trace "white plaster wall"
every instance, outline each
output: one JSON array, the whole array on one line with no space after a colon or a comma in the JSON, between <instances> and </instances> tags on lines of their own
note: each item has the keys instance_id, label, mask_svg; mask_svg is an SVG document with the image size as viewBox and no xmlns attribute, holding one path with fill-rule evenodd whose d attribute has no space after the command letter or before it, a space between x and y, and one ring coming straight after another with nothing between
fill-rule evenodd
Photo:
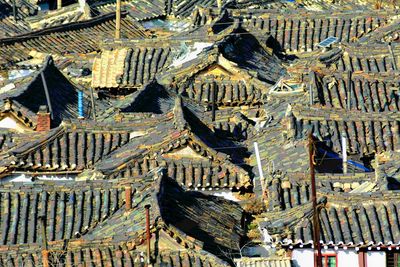
<instances>
[{"instance_id":1,"label":"white plaster wall","mask_svg":"<svg viewBox=\"0 0 400 267\"><path fill-rule=\"evenodd\" d=\"M292 263L294 267L309 267L314 266L314 253L312 249L294 249L292 253Z\"/></svg>"},{"instance_id":2,"label":"white plaster wall","mask_svg":"<svg viewBox=\"0 0 400 267\"><path fill-rule=\"evenodd\" d=\"M9 117L6 117L1 120L0 121L0 128L14 129L15 130L21 133L26 131L31 129L29 129L20 123L13 119Z\"/></svg>"},{"instance_id":3,"label":"white plaster wall","mask_svg":"<svg viewBox=\"0 0 400 267\"><path fill-rule=\"evenodd\" d=\"M367 266L370 267L386 267L386 256L385 252L378 251L375 251L371 252L367 252Z\"/></svg>"},{"instance_id":4,"label":"white plaster wall","mask_svg":"<svg viewBox=\"0 0 400 267\"><path fill-rule=\"evenodd\" d=\"M338 262L338 267L349 267L351 266L358 267L358 254L354 251L356 250L351 250L347 249L349 250L338 250L337 252L338 258L337 256Z\"/></svg>"},{"instance_id":5,"label":"white plaster wall","mask_svg":"<svg viewBox=\"0 0 400 267\"><path fill-rule=\"evenodd\" d=\"M332 254L337 253L338 267L358 267L358 255L355 250L347 249L349 250L343 250L343 249L335 251L336 250L324 250L323 248L322 252L323 254L327 253ZM294 267L310 267L314 266L314 253L312 249L294 249L292 255L292 261ZM373 266L379 267L382 265L367 265L372 267Z\"/></svg>"}]
</instances>

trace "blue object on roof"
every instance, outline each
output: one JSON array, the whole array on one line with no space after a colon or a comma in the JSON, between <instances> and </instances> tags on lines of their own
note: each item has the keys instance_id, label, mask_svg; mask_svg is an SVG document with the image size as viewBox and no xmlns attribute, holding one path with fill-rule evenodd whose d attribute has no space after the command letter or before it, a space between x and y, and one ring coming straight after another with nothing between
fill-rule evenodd
<instances>
[{"instance_id":1,"label":"blue object on roof","mask_svg":"<svg viewBox=\"0 0 400 267\"><path fill-rule=\"evenodd\" d=\"M331 37L333 36L329 37L324 40L317 45L320 47L327 47L334 43L338 41L338 38L336 37Z\"/></svg>"},{"instance_id":2,"label":"blue object on roof","mask_svg":"<svg viewBox=\"0 0 400 267\"><path fill-rule=\"evenodd\" d=\"M357 168L358 168L366 172L371 172L372 170L357 162L351 160L347 160L348 164L350 164ZM326 153L326 157L327 155L328 157L340 160L342 160L342 158L337 154L333 152L327 151L321 148L317 148L324 153Z\"/></svg>"},{"instance_id":3,"label":"blue object on roof","mask_svg":"<svg viewBox=\"0 0 400 267\"><path fill-rule=\"evenodd\" d=\"M80 118L83 118L84 116L83 99L83 93L80 89L78 92L78 114Z\"/></svg>"}]
</instances>

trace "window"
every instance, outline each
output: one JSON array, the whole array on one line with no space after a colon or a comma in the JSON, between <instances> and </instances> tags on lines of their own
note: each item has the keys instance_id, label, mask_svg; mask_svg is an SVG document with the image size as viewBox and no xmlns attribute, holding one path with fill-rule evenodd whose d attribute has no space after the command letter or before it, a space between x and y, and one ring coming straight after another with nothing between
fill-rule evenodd
<instances>
[{"instance_id":1,"label":"window","mask_svg":"<svg viewBox=\"0 0 400 267\"><path fill-rule=\"evenodd\" d=\"M336 267L338 266L337 255L333 253L331 254L322 254L322 266L325 267Z\"/></svg>"},{"instance_id":2,"label":"window","mask_svg":"<svg viewBox=\"0 0 400 267\"><path fill-rule=\"evenodd\" d=\"M400 267L400 257L399 253L388 252L386 255L386 266L389 267Z\"/></svg>"}]
</instances>

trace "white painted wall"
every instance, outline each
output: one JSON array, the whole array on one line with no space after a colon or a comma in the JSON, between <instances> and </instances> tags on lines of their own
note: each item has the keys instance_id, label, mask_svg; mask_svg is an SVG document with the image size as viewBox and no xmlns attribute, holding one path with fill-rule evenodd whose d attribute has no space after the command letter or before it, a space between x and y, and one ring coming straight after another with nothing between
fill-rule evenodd
<instances>
[{"instance_id":1,"label":"white painted wall","mask_svg":"<svg viewBox=\"0 0 400 267\"><path fill-rule=\"evenodd\" d=\"M336 251L337 250L329 249L327 250L323 249L322 252L323 254L327 253L332 254L337 253L338 267L358 267L358 255L354 249L349 249L345 250L341 249ZM314 266L314 253L312 249L294 249L292 255L292 261L294 267L310 267ZM369 266L375 266L379 267L385 265L368 265Z\"/></svg>"},{"instance_id":2,"label":"white painted wall","mask_svg":"<svg viewBox=\"0 0 400 267\"><path fill-rule=\"evenodd\" d=\"M0 128L14 129L15 130L21 133L26 131L30 131L32 130L22 124L16 120L7 116L0 120Z\"/></svg>"},{"instance_id":3,"label":"white painted wall","mask_svg":"<svg viewBox=\"0 0 400 267\"><path fill-rule=\"evenodd\" d=\"M386 267L386 256L385 252L379 251L375 251L371 252L367 252L366 259L367 257L367 266L370 267Z\"/></svg>"},{"instance_id":4,"label":"white painted wall","mask_svg":"<svg viewBox=\"0 0 400 267\"><path fill-rule=\"evenodd\" d=\"M314 253L312 249L294 249L292 253L292 263L294 267L309 267L314 266Z\"/></svg>"},{"instance_id":5,"label":"white painted wall","mask_svg":"<svg viewBox=\"0 0 400 267\"><path fill-rule=\"evenodd\" d=\"M349 249L345 250L339 250L337 251L338 259L338 267L349 267L351 266L358 267L358 255L354 249Z\"/></svg>"}]
</instances>

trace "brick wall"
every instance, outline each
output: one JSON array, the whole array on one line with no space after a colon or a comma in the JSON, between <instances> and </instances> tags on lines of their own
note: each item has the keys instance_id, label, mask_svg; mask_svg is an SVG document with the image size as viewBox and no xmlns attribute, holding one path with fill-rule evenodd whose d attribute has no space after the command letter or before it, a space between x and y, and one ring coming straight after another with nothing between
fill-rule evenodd
<instances>
[{"instance_id":1,"label":"brick wall","mask_svg":"<svg viewBox=\"0 0 400 267\"><path fill-rule=\"evenodd\" d=\"M51 120L50 119L50 113L46 112L38 112L37 115L37 125L36 130L40 132L45 131L49 131L50 129Z\"/></svg>"}]
</instances>

